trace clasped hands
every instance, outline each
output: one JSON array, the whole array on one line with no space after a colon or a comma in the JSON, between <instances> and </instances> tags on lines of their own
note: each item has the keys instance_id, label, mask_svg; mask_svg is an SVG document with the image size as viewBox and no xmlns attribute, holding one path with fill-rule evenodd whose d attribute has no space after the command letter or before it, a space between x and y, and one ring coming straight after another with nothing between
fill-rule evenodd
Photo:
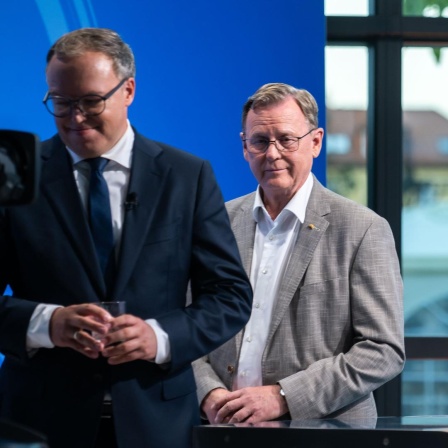
<instances>
[{"instance_id":1,"label":"clasped hands","mask_svg":"<svg viewBox=\"0 0 448 448\"><path fill-rule=\"evenodd\" d=\"M280 385L269 385L267 386L249 387L230 392L222 388L218 388L211 391L204 399L202 403L202 409L205 413L210 423L255 423L267 421L275 419L287 413L288 409L287 403L284 397L280 395Z\"/></svg>"},{"instance_id":2,"label":"clasped hands","mask_svg":"<svg viewBox=\"0 0 448 448\"><path fill-rule=\"evenodd\" d=\"M92 359L96 359L101 355L108 358L108 364L115 365L140 359L150 361L154 360L157 352L157 340L153 329L144 320L129 314L124 314L114 318L104 309L93 304L82 304L58 308L54 311L50 321L50 336L55 346L60 347L69 347ZM93 332L98 338L91 337Z\"/></svg>"}]
</instances>

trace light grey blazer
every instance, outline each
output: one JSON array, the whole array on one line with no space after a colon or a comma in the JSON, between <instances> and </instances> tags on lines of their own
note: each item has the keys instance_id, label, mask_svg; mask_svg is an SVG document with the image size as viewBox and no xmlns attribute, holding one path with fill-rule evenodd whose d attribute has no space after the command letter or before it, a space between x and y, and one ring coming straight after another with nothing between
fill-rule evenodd
<instances>
[{"instance_id":1,"label":"light grey blazer","mask_svg":"<svg viewBox=\"0 0 448 448\"><path fill-rule=\"evenodd\" d=\"M285 392L291 418L355 417L374 418L377 414L372 391L400 373L405 362L402 282L392 233L387 221L368 209L326 189L315 179L303 224L278 292L262 361L263 385L280 384ZM217 387L232 389L233 378L236 373L243 332L210 354L193 363L200 404L208 392ZM246 272L250 273L254 243L255 225L252 212L255 192L231 201L226 204Z\"/></svg>"}]
</instances>

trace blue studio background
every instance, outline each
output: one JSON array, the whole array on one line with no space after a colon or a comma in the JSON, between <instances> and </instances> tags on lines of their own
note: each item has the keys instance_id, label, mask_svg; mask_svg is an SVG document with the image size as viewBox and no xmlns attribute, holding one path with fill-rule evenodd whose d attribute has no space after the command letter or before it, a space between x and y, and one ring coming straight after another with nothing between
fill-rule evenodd
<instances>
[{"instance_id":1,"label":"blue studio background","mask_svg":"<svg viewBox=\"0 0 448 448\"><path fill-rule=\"evenodd\" d=\"M324 74L325 19L323 0L229 0L223 1L197 0L192 1L176 0L16 0L2 3L0 19L0 46L2 58L0 74L3 101L0 110L0 129L13 129L34 132L42 141L55 133L54 121L41 103L47 88L45 80L45 56L51 44L64 33L82 27L107 27L118 31L135 52L137 68L135 101L130 108L130 122L142 133L152 139L163 141L209 160L213 167L226 200L248 193L256 188L256 183L243 157L239 136L242 104L257 88L268 82L284 82L311 91L320 106L320 125L325 127ZM325 150L314 164L313 172L325 184Z\"/></svg>"}]
</instances>

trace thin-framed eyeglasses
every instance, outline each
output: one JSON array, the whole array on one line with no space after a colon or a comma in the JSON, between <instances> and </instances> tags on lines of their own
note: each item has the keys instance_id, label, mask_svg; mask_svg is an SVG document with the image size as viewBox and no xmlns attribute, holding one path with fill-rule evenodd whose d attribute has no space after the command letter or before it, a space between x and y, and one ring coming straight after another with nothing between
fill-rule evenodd
<instances>
[{"instance_id":1,"label":"thin-framed eyeglasses","mask_svg":"<svg viewBox=\"0 0 448 448\"><path fill-rule=\"evenodd\" d=\"M50 114L51 114L57 117L66 117L72 114L76 107L81 112L83 116L87 117L100 115L106 109L106 100L119 90L119 88L130 78L124 78L117 86L103 96L94 94L85 95L77 99L72 99L58 95L53 95L49 92L47 92L43 100L43 102Z\"/></svg>"},{"instance_id":2,"label":"thin-framed eyeglasses","mask_svg":"<svg viewBox=\"0 0 448 448\"><path fill-rule=\"evenodd\" d=\"M270 140L264 137L254 137L241 139L246 143L247 150L251 153L257 154L264 153L267 151L271 144L275 145L278 151L283 152L293 152L298 150L299 146L300 140L307 136L313 131L318 128L313 128L303 135L298 137L292 136L283 136L274 140Z\"/></svg>"}]
</instances>

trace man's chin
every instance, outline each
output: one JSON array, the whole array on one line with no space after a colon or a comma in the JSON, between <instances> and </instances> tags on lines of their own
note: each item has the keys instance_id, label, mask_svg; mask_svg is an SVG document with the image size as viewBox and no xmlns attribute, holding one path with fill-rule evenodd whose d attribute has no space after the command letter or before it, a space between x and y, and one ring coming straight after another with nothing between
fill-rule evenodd
<instances>
[{"instance_id":1,"label":"man's chin","mask_svg":"<svg viewBox=\"0 0 448 448\"><path fill-rule=\"evenodd\" d=\"M102 142L97 138L94 139L90 138L84 138L78 137L76 138L70 138L66 139L65 144L69 148L79 156L85 158L96 157L104 153L107 149L103 150L104 142Z\"/></svg>"}]
</instances>

